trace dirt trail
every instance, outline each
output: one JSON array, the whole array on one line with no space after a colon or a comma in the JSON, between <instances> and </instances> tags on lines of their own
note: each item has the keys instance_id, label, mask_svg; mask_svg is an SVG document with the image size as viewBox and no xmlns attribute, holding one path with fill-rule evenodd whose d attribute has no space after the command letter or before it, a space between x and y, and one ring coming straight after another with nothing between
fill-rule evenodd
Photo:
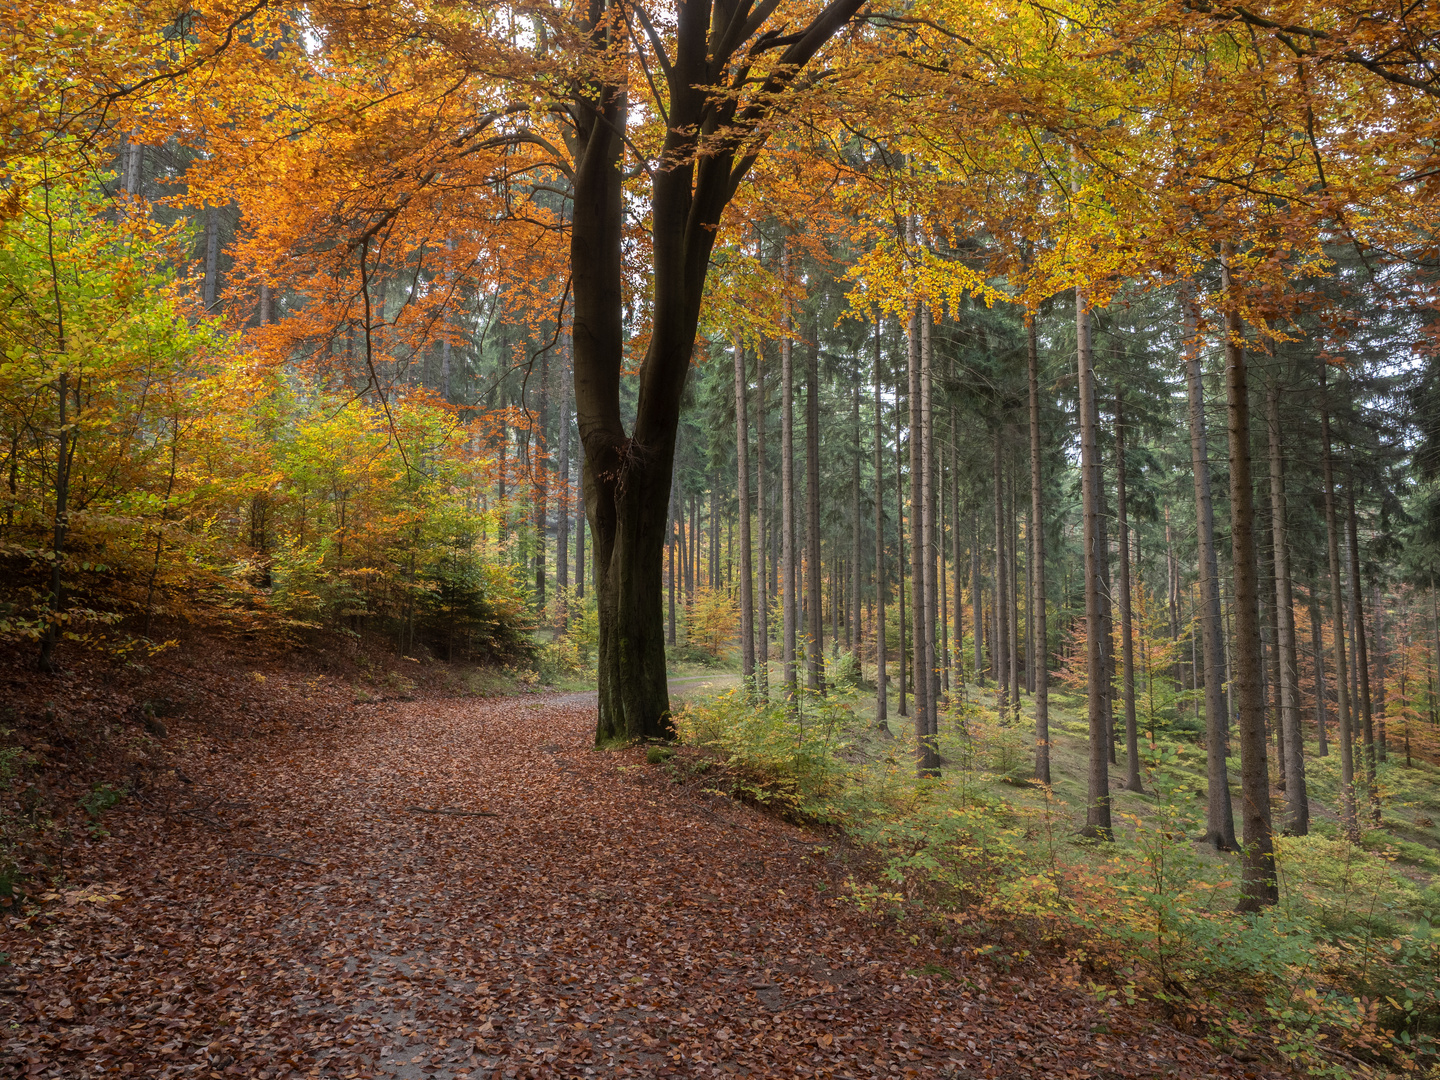
<instances>
[{"instance_id":1,"label":"dirt trail","mask_svg":"<svg viewBox=\"0 0 1440 1080\"><path fill-rule=\"evenodd\" d=\"M840 899L843 881L813 836L725 799L678 791L638 751L592 752L592 697L398 703L364 709L325 731L301 731L240 756L197 754L186 768L188 798L164 808L122 805L108 821L115 835L93 843L94 882L48 903L43 915L4 930L0 1006L9 1012L6 1051L15 1075L81 1078L104 1075L173 1077L746 1076L1245 1076L1248 1068L1133 1015L1060 989L1035 971L1001 976L980 962L945 958L958 980L912 974L935 960Z\"/></svg>"}]
</instances>

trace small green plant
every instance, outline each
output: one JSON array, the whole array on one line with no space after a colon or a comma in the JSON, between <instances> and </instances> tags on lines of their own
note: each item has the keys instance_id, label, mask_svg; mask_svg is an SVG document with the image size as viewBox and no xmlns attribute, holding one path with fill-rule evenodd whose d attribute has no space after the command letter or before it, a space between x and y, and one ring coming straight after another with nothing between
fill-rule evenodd
<instances>
[{"instance_id":1,"label":"small green plant","mask_svg":"<svg viewBox=\"0 0 1440 1080\"><path fill-rule=\"evenodd\" d=\"M649 764L656 765L662 764L668 761L674 756L675 752L673 748L662 745L652 745L647 748L646 759Z\"/></svg>"},{"instance_id":2,"label":"small green plant","mask_svg":"<svg viewBox=\"0 0 1440 1080\"><path fill-rule=\"evenodd\" d=\"M124 790L105 783L100 783L93 786L91 790L79 799L79 805L90 821L90 832L93 837L101 837L109 835L101 823L105 814L126 797Z\"/></svg>"}]
</instances>

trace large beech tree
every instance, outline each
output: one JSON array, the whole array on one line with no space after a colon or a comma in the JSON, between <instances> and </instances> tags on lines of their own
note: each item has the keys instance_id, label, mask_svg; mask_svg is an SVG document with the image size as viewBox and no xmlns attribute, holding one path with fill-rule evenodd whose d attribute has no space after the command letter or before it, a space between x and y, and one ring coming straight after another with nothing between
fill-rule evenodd
<instances>
[{"instance_id":1,"label":"large beech tree","mask_svg":"<svg viewBox=\"0 0 1440 1080\"><path fill-rule=\"evenodd\" d=\"M586 76L577 81L567 107L574 145L571 269L574 298L574 387L579 432L585 448L584 498L594 539L600 624L597 741L670 735L662 614L662 562L669 488L682 393L694 346L710 257L721 217L762 149L768 120L783 108L810 61L855 15L863 0L834 0L802 21L793 10L780 23L777 0L676 3L671 27L656 27L645 9L611 0L591 0L582 21L592 54ZM652 105L665 115L664 145L649 169L648 197L652 223L651 334L640 372L635 421L628 431L622 419L620 395L624 353L625 152L630 111L623 58L633 48L661 91Z\"/></svg>"}]
</instances>

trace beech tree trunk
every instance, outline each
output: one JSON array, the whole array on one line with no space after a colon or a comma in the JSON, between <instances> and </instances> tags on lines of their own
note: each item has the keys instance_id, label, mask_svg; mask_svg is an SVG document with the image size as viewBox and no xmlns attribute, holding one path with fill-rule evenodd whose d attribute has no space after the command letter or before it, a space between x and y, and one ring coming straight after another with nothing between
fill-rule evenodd
<instances>
[{"instance_id":1,"label":"beech tree trunk","mask_svg":"<svg viewBox=\"0 0 1440 1080\"><path fill-rule=\"evenodd\" d=\"M1089 765L1087 781L1087 815L1083 835L1106 841L1113 840L1108 772L1108 732L1102 683L1106 675L1100 637L1104 632L1101 614L1100 535L1100 503L1097 434L1095 422L1095 392L1089 306L1082 289L1075 289L1076 309L1078 404L1081 450L1081 465L1087 665L1087 705L1089 748Z\"/></svg>"},{"instance_id":2,"label":"beech tree trunk","mask_svg":"<svg viewBox=\"0 0 1440 1080\"><path fill-rule=\"evenodd\" d=\"M1040 421L1039 366L1037 334L1033 310L1026 312L1028 371L1028 390L1032 516L1034 524L1030 537L1033 594L1032 598L1031 629L1033 645L1035 737L1036 741L1035 778L1046 785L1051 783L1048 719L1048 639L1046 613L1043 477L1043 451Z\"/></svg>"},{"instance_id":3,"label":"beech tree trunk","mask_svg":"<svg viewBox=\"0 0 1440 1080\"><path fill-rule=\"evenodd\" d=\"M1235 638L1234 682L1239 706L1238 734L1241 756L1243 846L1240 911L1253 911L1278 902L1270 807L1264 699L1261 682L1261 650L1257 556L1255 540L1247 368L1239 312L1231 300L1226 313L1226 384L1231 500L1232 557L1234 578ZM1231 288L1228 270L1222 266L1225 288Z\"/></svg>"},{"instance_id":4,"label":"beech tree trunk","mask_svg":"<svg viewBox=\"0 0 1440 1080\"><path fill-rule=\"evenodd\" d=\"M1143 791L1139 768L1138 733L1135 698L1134 648L1131 587L1131 559L1127 501L1125 443L1126 430L1123 407L1123 395L1117 393L1115 399L1116 457L1116 490L1119 557L1119 601L1121 628L1122 674L1122 690L1125 721L1126 755L1126 778L1123 789L1134 792Z\"/></svg>"},{"instance_id":5,"label":"beech tree trunk","mask_svg":"<svg viewBox=\"0 0 1440 1080\"><path fill-rule=\"evenodd\" d=\"M1281 763L1284 771L1286 796L1286 831L1292 835L1307 835L1309 814L1304 765L1304 738L1300 719L1297 650L1288 533L1288 512L1284 478L1284 458L1279 406L1280 385L1272 382L1267 395L1267 422L1270 463L1271 508L1276 594L1277 649L1279 660L1279 722L1284 734L1285 758Z\"/></svg>"},{"instance_id":6,"label":"beech tree trunk","mask_svg":"<svg viewBox=\"0 0 1440 1080\"><path fill-rule=\"evenodd\" d=\"M756 99L714 94L709 88L732 77L738 51L750 48L749 33L731 33L732 25L762 31L769 11L753 12L748 0L711 6L688 4L677 7L672 52L660 65L667 84L667 129L657 157L668 164L650 174L649 205L652 217L651 334L639 371L634 423L628 432L622 419L620 387L624 355L624 215L622 159L628 120L628 98L624 86L595 73L577 76L569 101L572 197L570 272L574 300L575 396L583 450L586 512L593 533L599 624L597 743L672 735L665 668L662 575L669 487L683 390L693 350L711 252L721 215L760 152L754 132L769 113L783 106L784 93L820 48L850 21L863 0L833 0L785 43ZM581 70L593 73L611 71L630 46L610 0L591 0L573 15L595 61ZM722 22L727 30L711 35L712 18Z\"/></svg>"},{"instance_id":7,"label":"beech tree trunk","mask_svg":"<svg viewBox=\"0 0 1440 1080\"><path fill-rule=\"evenodd\" d=\"M1187 283L1182 288L1182 307L1185 330L1185 357L1193 484L1195 493L1199 563L1199 617L1202 633L1202 662L1206 726L1207 786L1207 828L1202 839L1220 850L1234 850L1236 845L1226 763L1227 706L1223 689L1224 671L1218 563L1215 544L1197 312Z\"/></svg>"}]
</instances>

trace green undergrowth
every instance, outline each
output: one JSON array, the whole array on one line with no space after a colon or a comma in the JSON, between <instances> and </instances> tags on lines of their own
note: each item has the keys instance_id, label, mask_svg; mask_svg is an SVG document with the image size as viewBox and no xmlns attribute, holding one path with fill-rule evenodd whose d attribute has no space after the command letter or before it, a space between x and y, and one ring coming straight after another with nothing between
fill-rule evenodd
<instances>
[{"instance_id":1,"label":"green undergrowth","mask_svg":"<svg viewBox=\"0 0 1440 1080\"><path fill-rule=\"evenodd\" d=\"M1434 808L1433 770L1381 765L1386 821L1352 845L1333 828L1334 757L1312 762L1317 826L1308 837L1277 837L1280 904L1259 916L1237 914L1238 862L1192 841L1204 828L1205 755L1180 730L1159 734L1142 749L1140 793L1112 790L1115 842L1097 844L1078 835L1085 811L1085 731L1072 702L1059 694L1052 708L1052 784L1033 784L1033 730L1029 720L1006 724L982 704L955 702L940 719L941 775L917 779L908 719L877 727L871 703L843 690L825 697L801 692L793 708L776 699L756 701L742 687L691 703L676 716L679 737L721 768L707 779L714 787L795 820L836 824L874 856L881 873L850 882L851 900L881 916L928 928L937 944L980 952L1002 967L1030 962L1058 964L1095 996L1162 1010L1170 1022L1200 1032L1227 1050L1243 1046L1317 1075L1397 1072L1440 1067L1435 1038L1440 1024L1440 888L1431 876L1440 866L1426 808ZM1111 789L1124 778L1123 757Z\"/></svg>"}]
</instances>

